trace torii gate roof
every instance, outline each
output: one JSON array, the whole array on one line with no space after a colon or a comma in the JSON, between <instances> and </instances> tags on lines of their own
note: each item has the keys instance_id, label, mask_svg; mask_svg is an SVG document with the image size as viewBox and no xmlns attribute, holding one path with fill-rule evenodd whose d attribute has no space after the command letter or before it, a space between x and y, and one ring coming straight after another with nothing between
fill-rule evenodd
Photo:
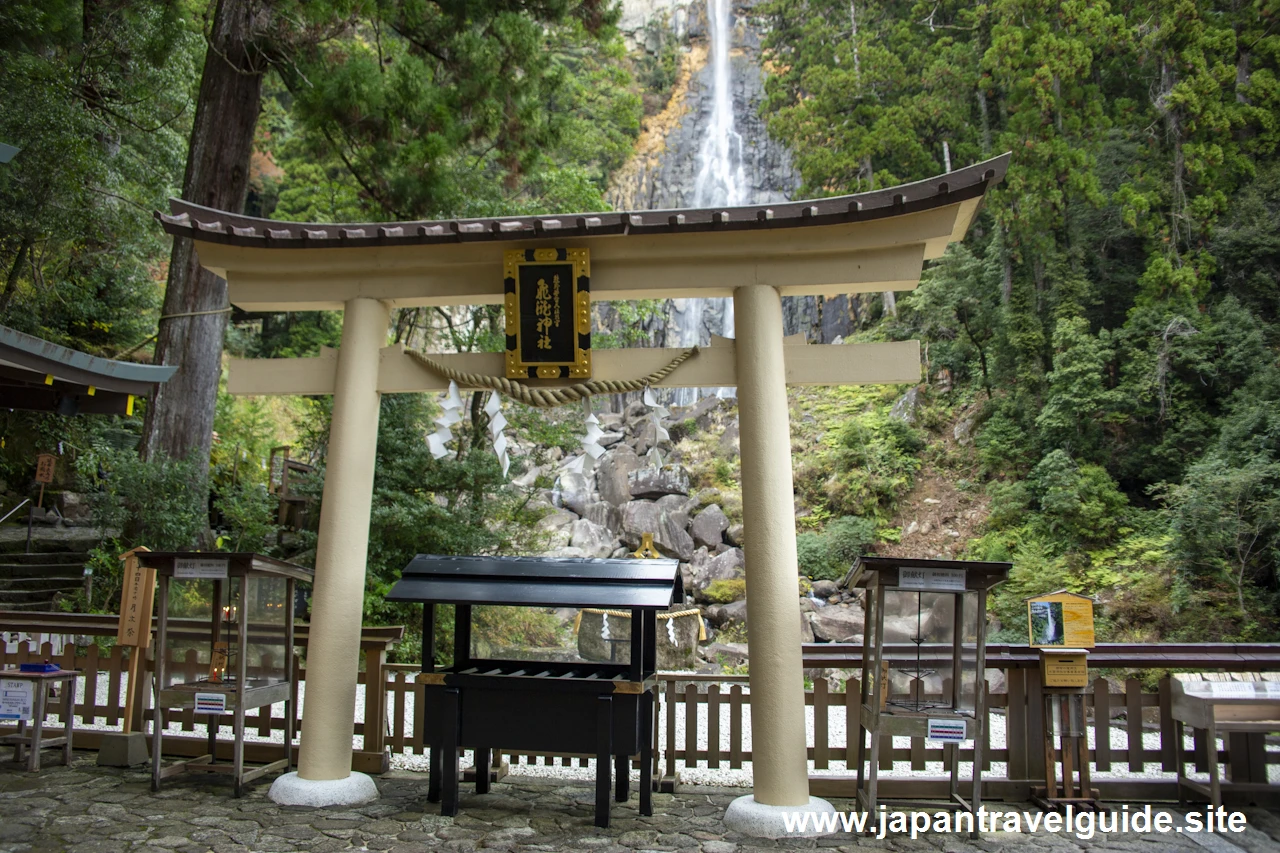
<instances>
[{"instance_id":1,"label":"torii gate roof","mask_svg":"<svg viewBox=\"0 0 1280 853\"><path fill-rule=\"evenodd\" d=\"M171 199L172 215L156 214L168 233L196 240L202 264L228 281L231 302L249 311L335 310L354 297L379 298L401 306L501 303L503 250L558 245L591 249L592 300L729 296L739 284L768 284L786 295L816 295L915 289L925 260L941 256L947 244L964 237L988 188L1005 176L1009 153L938 177L865 193L816 200L730 208L575 214L396 223L310 224L257 219Z\"/></svg>"}]
</instances>

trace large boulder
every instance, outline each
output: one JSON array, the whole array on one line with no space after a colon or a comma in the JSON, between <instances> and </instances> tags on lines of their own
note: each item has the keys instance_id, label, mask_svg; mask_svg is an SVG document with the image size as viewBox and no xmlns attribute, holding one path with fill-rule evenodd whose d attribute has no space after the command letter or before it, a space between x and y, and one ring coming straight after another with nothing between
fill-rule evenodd
<instances>
[{"instance_id":1,"label":"large boulder","mask_svg":"<svg viewBox=\"0 0 1280 853\"><path fill-rule=\"evenodd\" d=\"M864 625L864 613L860 607L825 606L817 609L808 615L815 638L825 642L851 642L854 636L862 637Z\"/></svg>"},{"instance_id":2,"label":"large boulder","mask_svg":"<svg viewBox=\"0 0 1280 853\"><path fill-rule=\"evenodd\" d=\"M607 528L615 537L621 529L621 514L617 508L606 501L598 501L587 505L583 517L597 525Z\"/></svg>"},{"instance_id":3,"label":"large boulder","mask_svg":"<svg viewBox=\"0 0 1280 853\"><path fill-rule=\"evenodd\" d=\"M748 662L748 648L746 643L714 643L703 648L703 657L710 662L726 666L739 666Z\"/></svg>"},{"instance_id":4,"label":"large boulder","mask_svg":"<svg viewBox=\"0 0 1280 853\"><path fill-rule=\"evenodd\" d=\"M736 419L726 426L719 441L719 451L720 455L730 460L738 456L740 452L739 427L738 421Z\"/></svg>"},{"instance_id":5,"label":"large boulder","mask_svg":"<svg viewBox=\"0 0 1280 853\"><path fill-rule=\"evenodd\" d=\"M655 501L661 510L665 512L679 512L688 515L697 507L696 499L677 494L669 494L661 497Z\"/></svg>"},{"instance_id":6,"label":"large boulder","mask_svg":"<svg viewBox=\"0 0 1280 853\"><path fill-rule=\"evenodd\" d=\"M617 547L618 543L613 533L607 528L584 518L574 522L571 528L570 545L583 550L588 557L599 558L609 557Z\"/></svg>"},{"instance_id":7,"label":"large boulder","mask_svg":"<svg viewBox=\"0 0 1280 853\"><path fill-rule=\"evenodd\" d=\"M631 500L620 507L621 525L620 536L625 545L633 549L640 547L643 533L658 534L662 513L654 502L642 500Z\"/></svg>"},{"instance_id":8,"label":"large boulder","mask_svg":"<svg viewBox=\"0 0 1280 853\"><path fill-rule=\"evenodd\" d=\"M700 400L686 411L681 414L681 420L687 420L691 419L696 422L699 429L705 430L710 427L713 413L720 408L724 401L723 399L715 396L707 396Z\"/></svg>"},{"instance_id":9,"label":"large boulder","mask_svg":"<svg viewBox=\"0 0 1280 853\"><path fill-rule=\"evenodd\" d=\"M645 455L658 444L657 427L651 418L644 421L639 422L633 427L634 437L631 443L636 453L641 456Z\"/></svg>"},{"instance_id":10,"label":"large boulder","mask_svg":"<svg viewBox=\"0 0 1280 853\"><path fill-rule=\"evenodd\" d=\"M723 542L724 532L729 528L729 520L717 504L712 504L700 512L693 520L691 531L694 541L698 545L713 548Z\"/></svg>"},{"instance_id":11,"label":"large boulder","mask_svg":"<svg viewBox=\"0 0 1280 853\"><path fill-rule=\"evenodd\" d=\"M921 403L919 388L912 387L892 405L889 415L890 418L903 421L908 424L915 424Z\"/></svg>"},{"instance_id":12,"label":"large boulder","mask_svg":"<svg viewBox=\"0 0 1280 853\"><path fill-rule=\"evenodd\" d=\"M694 553L694 540L686 531L689 525L688 517L684 513L678 512L661 512L655 544L664 554L686 562L691 559Z\"/></svg>"},{"instance_id":13,"label":"large boulder","mask_svg":"<svg viewBox=\"0 0 1280 853\"><path fill-rule=\"evenodd\" d=\"M672 671L685 671L694 669L698 666L697 656L701 623L701 615L692 615L669 620L658 620L657 625L656 643L657 649L657 665L659 670ZM671 642L674 634L675 641Z\"/></svg>"},{"instance_id":14,"label":"large boulder","mask_svg":"<svg viewBox=\"0 0 1280 853\"><path fill-rule=\"evenodd\" d=\"M578 628L577 641L578 653L581 658L588 661L607 662L614 660L624 662L628 660L631 619L626 617L610 616L597 612L591 612L583 610ZM608 626L608 638L606 638L604 629L606 617Z\"/></svg>"},{"instance_id":15,"label":"large boulder","mask_svg":"<svg viewBox=\"0 0 1280 853\"><path fill-rule=\"evenodd\" d=\"M837 585L834 581L826 580L813 581L812 587L813 593L817 598L825 601L832 596L838 594L838 589Z\"/></svg>"},{"instance_id":16,"label":"large boulder","mask_svg":"<svg viewBox=\"0 0 1280 853\"><path fill-rule=\"evenodd\" d=\"M566 472L560 475L559 483L561 500L563 506L580 516L584 515L586 508L591 502L592 485L587 475L575 472Z\"/></svg>"},{"instance_id":17,"label":"large boulder","mask_svg":"<svg viewBox=\"0 0 1280 853\"><path fill-rule=\"evenodd\" d=\"M688 495L690 484L689 475L681 465L665 465L657 469L649 467L632 470L629 474L629 493L632 499L657 499L667 495Z\"/></svg>"},{"instance_id":18,"label":"large boulder","mask_svg":"<svg viewBox=\"0 0 1280 853\"><path fill-rule=\"evenodd\" d=\"M747 604L745 599L731 602L722 606L718 614L721 626L731 623L747 624Z\"/></svg>"},{"instance_id":19,"label":"large boulder","mask_svg":"<svg viewBox=\"0 0 1280 853\"><path fill-rule=\"evenodd\" d=\"M572 524L578 520L578 516L572 512L564 509L558 509L549 513L539 520L537 524L539 529L549 534L546 550L550 551L569 546Z\"/></svg>"},{"instance_id":20,"label":"large boulder","mask_svg":"<svg viewBox=\"0 0 1280 853\"><path fill-rule=\"evenodd\" d=\"M717 580L730 580L743 577L744 558L742 550L734 548L714 557L701 566L694 565L694 587L695 595L701 596L712 583Z\"/></svg>"},{"instance_id":21,"label":"large boulder","mask_svg":"<svg viewBox=\"0 0 1280 853\"><path fill-rule=\"evenodd\" d=\"M725 540L733 546L742 547L745 542L745 530L743 524L733 524L725 531Z\"/></svg>"},{"instance_id":22,"label":"large boulder","mask_svg":"<svg viewBox=\"0 0 1280 853\"><path fill-rule=\"evenodd\" d=\"M642 463L640 459L630 447L620 445L602 457L597 467L596 478L598 491L603 500L614 506L620 506L632 499L629 482L629 474L641 467Z\"/></svg>"}]
</instances>

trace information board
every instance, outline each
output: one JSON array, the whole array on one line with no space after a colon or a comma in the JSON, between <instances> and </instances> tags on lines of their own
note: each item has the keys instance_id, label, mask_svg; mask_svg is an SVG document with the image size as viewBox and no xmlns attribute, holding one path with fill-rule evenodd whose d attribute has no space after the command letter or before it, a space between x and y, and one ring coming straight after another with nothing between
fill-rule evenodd
<instances>
[{"instance_id":1,"label":"information board","mask_svg":"<svg viewBox=\"0 0 1280 853\"><path fill-rule=\"evenodd\" d=\"M174 577L182 579L224 579L228 577L228 559L220 558L193 557L195 558L176 558L174 562Z\"/></svg>"},{"instance_id":2,"label":"information board","mask_svg":"<svg viewBox=\"0 0 1280 853\"><path fill-rule=\"evenodd\" d=\"M1074 648L1089 649L1095 646L1094 615L1093 601L1090 597L1064 591L1060 591L1027 599L1028 615L1029 646L1036 648Z\"/></svg>"},{"instance_id":3,"label":"information board","mask_svg":"<svg viewBox=\"0 0 1280 853\"><path fill-rule=\"evenodd\" d=\"M0 679L0 720L21 720L30 721L33 717L34 684L30 681L23 679Z\"/></svg>"},{"instance_id":4,"label":"information board","mask_svg":"<svg viewBox=\"0 0 1280 853\"><path fill-rule=\"evenodd\" d=\"M963 592L966 588L965 570L959 569L910 568L902 566L899 570L898 588L929 591Z\"/></svg>"}]
</instances>

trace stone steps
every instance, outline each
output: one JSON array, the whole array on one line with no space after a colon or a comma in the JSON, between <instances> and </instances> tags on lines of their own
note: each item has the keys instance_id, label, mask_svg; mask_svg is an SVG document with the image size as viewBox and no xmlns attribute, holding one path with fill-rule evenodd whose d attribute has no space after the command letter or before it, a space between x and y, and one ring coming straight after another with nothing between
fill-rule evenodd
<instances>
[{"instance_id":1,"label":"stone steps","mask_svg":"<svg viewBox=\"0 0 1280 853\"><path fill-rule=\"evenodd\" d=\"M62 552L0 555L0 609L55 610L58 595L74 593L82 588L84 580L84 568L88 558L87 552Z\"/></svg>"}]
</instances>

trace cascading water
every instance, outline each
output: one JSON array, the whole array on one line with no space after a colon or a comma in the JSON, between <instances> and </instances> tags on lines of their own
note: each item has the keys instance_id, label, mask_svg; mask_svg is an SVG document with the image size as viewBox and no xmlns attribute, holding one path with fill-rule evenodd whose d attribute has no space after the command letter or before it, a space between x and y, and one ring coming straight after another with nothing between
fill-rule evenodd
<instances>
[{"instance_id":1,"label":"cascading water","mask_svg":"<svg viewBox=\"0 0 1280 853\"><path fill-rule=\"evenodd\" d=\"M712 76L712 99L709 121L697 156L697 174L694 189L694 206L700 208L716 208L742 205L748 201L742 136L737 130L731 86L730 44L732 37L731 0L706 0ZM735 332L733 298L706 299L689 298L673 300L674 318L678 334L678 346L685 347L709 343L710 333L732 338ZM706 329L708 335L703 336L703 320L708 303L713 302L721 321L719 330ZM673 404L689 405L697 399L700 389L685 388L673 391ZM710 389L719 396L732 396L732 388Z\"/></svg>"}]
</instances>

